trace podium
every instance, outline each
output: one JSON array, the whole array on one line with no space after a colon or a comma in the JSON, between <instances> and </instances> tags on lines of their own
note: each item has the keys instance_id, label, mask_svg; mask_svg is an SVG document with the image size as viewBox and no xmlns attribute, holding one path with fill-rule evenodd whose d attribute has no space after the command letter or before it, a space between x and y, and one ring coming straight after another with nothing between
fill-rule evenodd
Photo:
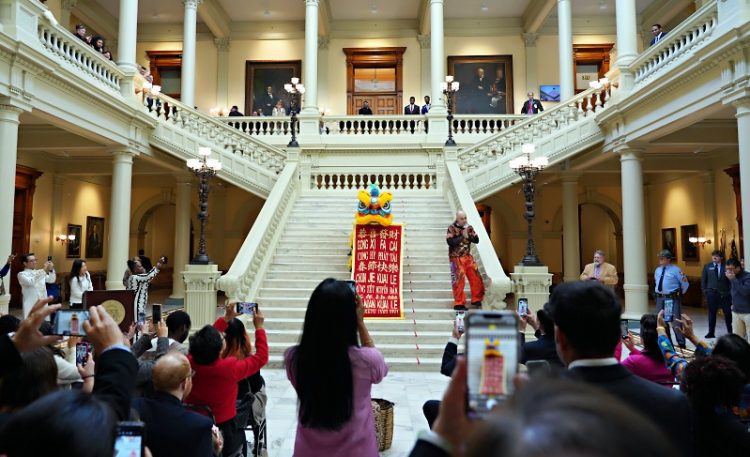
<instances>
[{"instance_id":1,"label":"podium","mask_svg":"<svg viewBox=\"0 0 750 457\"><path fill-rule=\"evenodd\" d=\"M135 291L131 290L97 290L93 291L88 291L83 294L83 308L87 309L92 306L103 306L112 317L122 331L127 333L131 324L135 321Z\"/></svg>"}]
</instances>

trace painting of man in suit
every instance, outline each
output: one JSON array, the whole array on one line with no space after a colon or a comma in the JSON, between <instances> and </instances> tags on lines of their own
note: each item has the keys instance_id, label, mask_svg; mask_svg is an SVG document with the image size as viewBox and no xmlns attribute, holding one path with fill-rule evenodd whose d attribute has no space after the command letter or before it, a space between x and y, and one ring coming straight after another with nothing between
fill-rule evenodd
<instances>
[{"instance_id":1,"label":"painting of man in suit","mask_svg":"<svg viewBox=\"0 0 750 457\"><path fill-rule=\"evenodd\" d=\"M512 89L512 56L448 56L448 71L460 84L460 89L456 95L454 113L459 114L504 114L513 112Z\"/></svg>"},{"instance_id":2,"label":"painting of man in suit","mask_svg":"<svg viewBox=\"0 0 750 457\"><path fill-rule=\"evenodd\" d=\"M103 258L104 218L88 216L87 218L86 231L86 258L90 259L95 258Z\"/></svg>"},{"instance_id":3,"label":"painting of man in suit","mask_svg":"<svg viewBox=\"0 0 750 457\"><path fill-rule=\"evenodd\" d=\"M301 71L301 61L246 61L246 100L245 113L256 113L263 116L272 116L273 110L280 100L286 112L289 113L291 108L291 98L284 88L285 84L289 83L293 77L300 77Z\"/></svg>"}]
</instances>

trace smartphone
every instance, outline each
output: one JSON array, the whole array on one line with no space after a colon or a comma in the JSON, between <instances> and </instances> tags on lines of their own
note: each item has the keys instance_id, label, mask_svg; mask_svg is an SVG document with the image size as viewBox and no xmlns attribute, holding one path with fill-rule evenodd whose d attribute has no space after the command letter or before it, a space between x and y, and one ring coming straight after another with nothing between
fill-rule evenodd
<instances>
[{"instance_id":1,"label":"smartphone","mask_svg":"<svg viewBox=\"0 0 750 457\"><path fill-rule=\"evenodd\" d=\"M237 302L236 305L236 313L241 314L254 315L255 311L257 308L257 303L249 302Z\"/></svg>"},{"instance_id":2,"label":"smartphone","mask_svg":"<svg viewBox=\"0 0 750 457\"><path fill-rule=\"evenodd\" d=\"M49 262L52 261L52 257L51 255L47 257L47 261Z\"/></svg>"},{"instance_id":3,"label":"smartphone","mask_svg":"<svg viewBox=\"0 0 750 457\"><path fill-rule=\"evenodd\" d=\"M464 333L465 331L465 311L461 310L457 311L456 312L456 316L455 320L456 324L456 327L458 331Z\"/></svg>"},{"instance_id":4,"label":"smartphone","mask_svg":"<svg viewBox=\"0 0 750 457\"><path fill-rule=\"evenodd\" d=\"M160 260L163 261L160 263L164 264L167 264L168 262L168 257L166 256L161 256Z\"/></svg>"},{"instance_id":5,"label":"smartphone","mask_svg":"<svg viewBox=\"0 0 750 457\"><path fill-rule=\"evenodd\" d=\"M357 290L356 281L352 280L347 280L343 282L345 282L347 283L352 291L355 295L357 294Z\"/></svg>"},{"instance_id":6,"label":"smartphone","mask_svg":"<svg viewBox=\"0 0 750 457\"><path fill-rule=\"evenodd\" d=\"M667 322L672 322L673 320L673 299L669 298L667 298L663 300L664 321Z\"/></svg>"},{"instance_id":7,"label":"smartphone","mask_svg":"<svg viewBox=\"0 0 750 457\"><path fill-rule=\"evenodd\" d=\"M145 440L145 426L143 422L137 421L122 421L117 423L117 435L115 443L115 450L114 457L142 457L144 454Z\"/></svg>"},{"instance_id":8,"label":"smartphone","mask_svg":"<svg viewBox=\"0 0 750 457\"><path fill-rule=\"evenodd\" d=\"M162 321L162 305L160 304L153 304L152 307L152 321L154 325L157 323Z\"/></svg>"},{"instance_id":9,"label":"smartphone","mask_svg":"<svg viewBox=\"0 0 750 457\"><path fill-rule=\"evenodd\" d=\"M629 335L628 323L628 319L621 319L620 323L621 337L623 339L627 339Z\"/></svg>"},{"instance_id":10,"label":"smartphone","mask_svg":"<svg viewBox=\"0 0 750 457\"><path fill-rule=\"evenodd\" d=\"M517 372L520 339L518 329L518 317L511 311L477 311L469 314L466 320L466 340L467 378L467 413L472 418L482 418L510 395L513 389L513 380Z\"/></svg>"},{"instance_id":11,"label":"smartphone","mask_svg":"<svg viewBox=\"0 0 750 457\"><path fill-rule=\"evenodd\" d=\"M517 311L520 316L524 316L528 314L528 299L526 298L519 298L518 300Z\"/></svg>"},{"instance_id":12,"label":"smartphone","mask_svg":"<svg viewBox=\"0 0 750 457\"><path fill-rule=\"evenodd\" d=\"M89 315L88 311L78 310L58 310L54 315L52 326L53 328L52 335L73 336L85 336L86 334L83 328L83 322L89 320Z\"/></svg>"},{"instance_id":13,"label":"smartphone","mask_svg":"<svg viewBox=\"0 0 750 457\"><path fill-rule=\"evenodd\" d=\"M91 348L90 344L86 342L81 342L76 344L76 365L84 365L86 361L87 357L90 352Z\"/></svg>"},{"instance_id":14,"label":"smartphone","mask_svg":"<svg viewBox=\"0 0 750 457\"><path fill-rule=\"evenodd\" d=\"M529 375L532 379L538 377L542 377L550 375L552 371L550 364L547 360L530 360L526 362L527 371Z\"/></svg>"}]
</instances>

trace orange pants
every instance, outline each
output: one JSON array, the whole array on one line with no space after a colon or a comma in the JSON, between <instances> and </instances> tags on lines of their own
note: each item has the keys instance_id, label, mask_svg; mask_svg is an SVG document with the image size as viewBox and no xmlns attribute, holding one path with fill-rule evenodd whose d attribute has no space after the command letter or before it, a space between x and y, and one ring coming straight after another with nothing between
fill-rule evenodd
<instances>
[{"instance_id":1,"label":"orange pants","mask_svg":"<svg viewBox=\"0 0 750 457\"><path fill-rule=\"evenodd\" d=\"M466 298L464 290L466 277L468 276L471 293L471 303L481 302L484 296L485 290L484 285L473 256L469 255L459 257L450 257L451 269L452 290L453 292L455 305L466 306Z\"/></svg>"}]
</instances>

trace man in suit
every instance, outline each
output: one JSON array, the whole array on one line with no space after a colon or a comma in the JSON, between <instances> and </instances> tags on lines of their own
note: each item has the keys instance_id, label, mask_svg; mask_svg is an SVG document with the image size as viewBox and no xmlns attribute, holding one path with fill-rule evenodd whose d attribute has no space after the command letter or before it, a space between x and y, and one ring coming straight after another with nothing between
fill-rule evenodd
<instances>
[{"instance_id":1,"label":"man in suit","mask_svg":"<svg viewBox=\"0 0 750 457\"><path fill-rule=\"evenodd\" d=\"M527 92L528 99L524 103L521 110L521 114L533 115L544 111L543 105L540 100L534 98L534 92Z\"/></svg>"},{"instance_id":2,"label":"man in suit","mask_svg":"<svg viewBox=\"0 0 750 457\"><path fill-rule=\"evenodd\" d=\"M259 105L263 116L272 116L272 112L278 100L273 93L273 86L267 86L266 92L261 98Z\"/></svg>"},{"instance_id":3,"label":"man in suit","mask_svg":"<svg viewBox=\"0 0 750 457\"><path fill-rule=\"evenodd\" d=\"M732 334L731 291L731 285L726 275L726 268L724 264L724 255L722 251L715 249L712 253L712 262L705 265L701 275L701 289L705 295L708 308L708 322L709 328L707 333L704 338L715 338L716 316L719 308L723 310L727 332Z\"/></svg>"},{"instance_id":4,"label":"man in suit","mask_svg":"<svg viewBox=\"0 0 750 457\"><path fill-rule=\"evenodd\" d=\"M420 113L420 107L415 104L415 97L411 96L409 100L409 105L406 105L404 109L404 114L407 115L419 115Z\"/></svg>"},{"instance_id":5,"label":"man in suit","mask_svg":"<svg viewBox=\"0 0 750 457\"><path fill-rule=\"evenodd\" d=\"M472 81L471 85L468 89L468 95L470 98L470 105L468 108L468 112L481 114L490 113L490 100L489 96L492 82L485 72L484 68L479 67Z\"/></svg>"},{"instance_id":6,"label":"man in suit","mask_svg":"<svg viewBox=\"0 0 750 457\"><path fill-rule=\"evenodd\" d=\"M605 262L605 253L601 250L597 250L594 255L592 263L586 265L580 277L581 280L594 280L610 286L615 286L618 282L618 277L616 267L613 265Z\"/></svg>"},{"instance_id":7,"label":"man in suit","mask_svg":"<svg viewBox=\"0 0 750 457\"><path fill-rule=\"evenodd\" d=\"M690 422L690 410L687 398L681 393L635 376L617 362L613 355L620 338L621 306L611 289L593 281L564 283L557 286L550 297L549 308L555 324L555 336L559 357L568 368L566 376L598 387L617 397L650 419L660 427L671 443L675 443L683 456L691 455Z\"/></svg>"},{"instance_id":8,"label":"man in suit","mask_svg":"<svg viewBox=\"0 0 750 457\"><path fill-rule=\"evenodd\" d=\"M425 104L421 107L421 114L427 114L431 108L431 99L429 95L424 95L424 100Z\"/></svg>"},{"instance_id":9,"label":"man in suit","mask_svg":"<svg viewBox=\"0 0 750 457\"><path fill-rule=\"evenodd\" d=\"M556 346L554 336L554 323L546 310L539 309L536 314L536 318L531 314L520 316L519 327L521 346L521 354L520 363L525 365L528 361L545 360L552 366L561 368L563 365L556 351ZM525 332L527 324L534 328L536 340L527 342L525 340Z\"/></svg>"},{"instance_id":10,"label":"man in suit","mask_svg":"<svg viewBox=\"0 0 750 457\"><path fill-rule=\"evenodd\" d=\"M663 31L661 24L652 24L651 30L653 37L651 41L650 42L650 46L652 46L660 41L665 36L667 32Z\"/></svg>"},{"instance_id":11,"label":"man in suit","mask_svg":"<svg viewBox=\"0 0 750 457\"><path fill-rule=\"evenodd\" d=\"M138 398L133 403L133 407L139 412L141 420L146 424L146 445L154 455L173 455L203 457L213 456L212 431L213 424L209 418L185 409L182 403L192 388L192 371L187 357L181 353L173 351L160 358L153 367L153 381L155 392L152 398Z\"/></svg>"},{"instance_id":12,"label":"man in suit","mask_svg":"<svg viewBox=\"0 0 750 457\"><path fill-rule=\"evenodd\" d=\"M361 115L372 115L373 113L369 105L369 101L365 100L363 103L362 107L359 109L358 114Z\"/></svg>"}]
</instances>

